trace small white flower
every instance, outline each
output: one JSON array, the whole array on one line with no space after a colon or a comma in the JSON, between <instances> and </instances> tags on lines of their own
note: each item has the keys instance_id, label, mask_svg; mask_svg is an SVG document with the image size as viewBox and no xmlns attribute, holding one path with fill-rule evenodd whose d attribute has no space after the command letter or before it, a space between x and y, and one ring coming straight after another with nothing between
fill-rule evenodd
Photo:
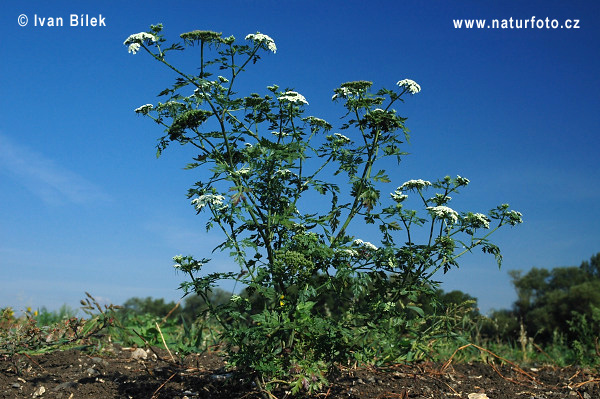
<instances>
[{"instance_id":1,"label":"small white flower","mask_svg":"<svg viewBox=\"0 0 600 399\"><path fill-rule=\"evenodd\" d=\"M292 173L289 169L280 169L275 172L276 175L279 175L283 177L286 177Z\"/></svg>"},{"instance_id":2,"label":"small white flower","mask_svg":"<svg viewBox=\"0 0 600 399\"><path fill-rule=\"evenodd\" d=\"M183 261L183 256L181 255L177 255L172 258L174 262L176 262L173 266L174 268L179 269L183 266L181 264Z\"/></svg>"},{"instance_id":3,"label":"small white flower","mask_svg":"<svg viewBox=\"0 0 600 399\"><path fill-rule=\"evenodd\" d=\"M435 197L429 198L427 202L432 202L438 204L442 204L447 203L452 200L452 197L451 196L443 195L439 193L437 193L436 192Z\"/></svg>"},{"instance_id":4,"label":"small white flower","mask_svg":"<svg viewBox=\"0 0 600 399\"><path fill-rule=\"evenodd\" d=\"M273 39L267 35L258 32L255 34L248 34L245 39L248 40L252 40L259 43L265 43L268 49L274 53L276 53L277 48Z\"/></svg>"},{"instance_id":5,"label":"small white flower","mask_svg":"<svg viewBox=\"0 0 600 399\"><path fill-rule=\"evenodd\" d=\"M345 249L341 249L339 253L346 256L353 257L358 257L359 255L358 251L357 251L353 249L347 248Z\"/></svg>"},{"instance_id":6,"label":"small white flower","mask_svg":"<svg viewBox=\"0 0 600 399\"><path fill-rule=\"evenodd\" d=\"M509 219L508 223L513 226L517 224L523 223L522 214L523 213L516 211L512 210L507 213L507 215Z\"/></svg>"},{"instance_id":7,"label":"small white flower","mask_svg":"<svg viewBox=\"0 0 600 399\"><path fill-rule=\"evenodd\" d=\"M486 229L489 229L490 222L489 218L485 215L480 213L475 213L472 218L473 218L472 222L473 222L475 228L482 227Z\"/></svg>"},{"instance_id":8,"label":"small white flower","mask_svg":"<svg viewBox=\"0 0 600 399\"><path fill-rule=\"evenodd\" d=\"M351 139L346 136L339 133L334 133L334 136L338 139L344 141L346 143L347 143L351 142Z\"/></svg>"},{"instance_id":9,"label":"small white flower","mask_svg":"<svg viewBox=\"0 0 600 399\"><path fill-rule=\"evenodd\" d=\"M141 46L139 43L131 43L128 48L128 52L134 54L136 54L139 50Z\"/></svg>"},{"instance_id":10,"label":"small white flower","mask_svg":"<svg viewBox=\"0 0 600 399\"><path fill-rule=\"evenodd\" d=\"M400 81L399 82L398 80L397 85L401 87L405 87L411 94L416 94L420 92L421 91L421 87L414 81L409 79L405 79Z\"/></svg>"},{"instance_id":11,"label":"small white flower","mask_svg":"<svg viewBox=\"0 0 600 399\"><path fill-rule=\"evenodd\" d=\"M390 194L391 197L395 202L400 203L404 201L408 196L408 195L402 193L401 188L400 186L396 191Z\"/></svg>"},{"instance_id":12,"label":"small white flower","mask_svg":"<svg viewBox=\"0 0 600 399\"><path fill-rule=\"evenodd\" d=\"M195 207L199 212L205 205L222 205L225 198L221 195L208 194L204 194L192 200L191 203L195 205Z\"/></svg>"},{"instance_id":13,"label":"small white flower","mask_svg":"<svg viewBox=\"0 0 600 399\"><path fill-rule=\"evenodd\" d=\"M147 114L152 108L153 110L153 105L151 104L146 104L142 106L141 106L136 109L135 110L136 113Z\"/></svg>"},{"instance_id":14,"label":"small white flower","mask_svg":"<svg viewBox=\"0 0 600 399\"><path fill-rule=\"evenodd\" d=\"M250 168L246 167L240 169L235 172L234 173L241 176L247 176L250 172Z\"/></svg>"},{"instance_id":15,"label":"small white flower","mask_svg":"<svg viewBox=\"0 0 600 399\"><path fill-rule=\"evenodd\" d=\"M225 77L221 76L218 76L218 78L221 83L226 83L230 81Z\"/></svg>"},{"instance_id":16,"label":"small white flower","mask_svg":"<svg viewBox=\"0 0 600 399\"><path fill-rule=\"evenodd\" d=\"M196 88L194 91L193 95L199 98L204 99L209 99L211 98L211 94L207 92L205 92L199 88Z\"/></svg>"},{"instance_id":17,"label":"small white flower","mask_svg":"<svg viewBox=\"0 0 600 399\"><path fill-rule=\"evenodd\" d=\"M369 242L364 241L360 239L355 239L353 243L358 246L364 247L370 250L372 250L374 251L378 249L376 246Z\"/></svg>"},{"instance_id":18,"label":"small white flower","mask_svg":"<svg viewBox=\"0 0 600 399\"><path fill-rule=\"evenodd\" d=\"M457 175L456 181L458 185L463 185L465 186L469 184L470 180L466 178L462 177L459 175Z\"/></svg>"},{"instance_id":19,"label":"small white flower","mask_svg":"<svg viewBox=\"0 0 600 399\"><path fill-rule=\"evenodd\" d=\"M402 184L398 189L399 190L421 189L432 185L431 182L422 180L423 179L420 179L416 180L410 180Z\"/></svg>"},{"instance_id":20,"label":"small white flower","mask_svg":"<svg viewBox=\"0 0 600 399\"><path fill-rule=\"evenodd\" d=\"M336 93L332 96L332 101L338 98L345 98L353 93L346 87L343 87L339 89L336 89Z\"/></svg>"},{"instance_id":21,"label":"small white flower","mask_svg":"<svg viewBox=\"0 0 600 399\"><path fill-rule=\"evenodd\" d=\"M288 136L288 134L284 132L272 131L274 132L270 132L274 135L278 137L284 137Z\"/></svg>"},{"instance_id":22,"label":"small white flower","mask_svg":"<svg viewBox=\"0 0 600 399\"><path fill-rule=\"evenodd\" d=\"M318 124L327 124L327 122L323 119L312 116L310 116L306 118L306 119L313 123Z\"/></svg>"},{"instance_id":23,"label":"small white flower","mask_svg":"<svg viewBox=\"0 0 600 399\"><path fill-rule=\"evenodd\" d=\"M153 35L146 32L142 32L135 34L131 35L125 40L123 44L128 46L128 52L134 54L138 52L141 46L144 42L148 40L152 42L156 42L157 38Z\"/></svg>"},{"instance_id":24,"label":"small white flower","mask_svg":"<svg viewBox=\"0 0 600 399\"><path fill-rule=\"evenodd\" d=\"M451 224L455 224L458 220L458 213L452 209L446 206L437 206L433 207L427 207L427 210L431 211L435 216L439 218L444 219L451 221Z\"/></svg>"},{"instance_id":25,"label":"small white flower","mask_svg":"<svg viewBox=\"0 0 600 399\"><path fill-rule=\"evenodd\" d=\"M280 102L281 101L288 101L294 103L302 103L308 105L308 103L304 96L294 91L288 91L279 97Z\"/></svg>"}]
</instances>

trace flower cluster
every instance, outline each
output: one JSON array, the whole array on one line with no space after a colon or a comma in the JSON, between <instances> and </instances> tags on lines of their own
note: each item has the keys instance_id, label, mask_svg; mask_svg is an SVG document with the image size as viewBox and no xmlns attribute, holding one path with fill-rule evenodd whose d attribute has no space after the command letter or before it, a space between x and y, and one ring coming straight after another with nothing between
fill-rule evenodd
<instances>
[{"instance_id":1,"label":"flower cluster","mask_svg":"<svg viewBox=\"0 0 600 399\"><path fill-rule=\"evenodd\" d=\"M412 94L416 94L420 92L421 91L421 87L415 81L408 79L403 79L405 80L398 81L397 84L400 87L404 87L408 92Z\"/></svg>"},{"instance_id":2,"label":"flower cluster","mask_svg":"<svg viewBox=\"0 0 600 399\"><path fill-rule=\"evenodd\" d=\"M358 257L359 255L358 251L357 251L354 249L349 248L345 248L345 249L340 250L339 254L350 257Z\"/></svg>"},{"instance_id":3,"label":"flower cluster","mask_svg":"<svg viewBox=\"0 0 600 399\"><path fill-rule=\"evenodd\" d=\"M257 32L256 34L248 34L245 39L248 40L252 40L255 42L262 43L266 44L267 48L274 53L276 53L277 49L277 48L274 41L270 36Z\"/></svg>"},{"instance_id":4,"label":"flower cluster","mask_svg":"<svg viewBox=\"0 0 600 399\"><path fill-rule=\"evenodd\" d=\"M199 212L205 205L222 205L225 198L221 195L208 194L204 194L192 200L191 202L195 207Z\"/></svg>"},{"instance_id":5,"label":"flower cluster","mask_svg":"<svg viewBox=\"0 0 600 399\"><path fill-rule=\"evenodd\" d=\"M335 93L332 97L332 101L338 98L345 98L353 93L352 92L350 89L349 89L345 87L340 87L342 88L335 89Z\"/></svg>"},{"instance_id":6,"label":"flower cluster","mask_svg":"<svg viewBox=\"0 0 600 399\"><path fill-rule=\"evenodd\" d=\"M283 132L273 131L274 132L270 132L274 135L280 138L282 138L288 136L288 133Z\"/></svg>"},{"instance_id":7,"label":"flower cluster","mask_svg":"<svg viewBox=\"0 0 600 399\"><path fill-rule=\"evenodd\" d=\"M458 213L452 209L446 206L437 206L433 207L426 207L434 216L439 218L444 219L451 221L451 224L455 224L458 220Z\"/></svg>"},{"instance_id":8,"label":"flower cluster","mask_svg":"<svg viewBox=\"0 0 600 399\"><path fill-rule=\"evenodd\" d=\"M323 119L312 116L308 116L310 117L303 118L302 120L309 123L313 128L315 127L319 127L325 130L326 131L328 131L332 129L332 125Z\"/></svg>"},{"instance_id":9,"label":"flower cluster","mask_svg":"<svg viewBox=\"0 0 600 399\"><path fill-rule=\"evenodd\" d=\"M369 242L366 242L360 239L356 239L353 241L354 245L355 245L366 248L367 249L375 251L378 249L377 246L376 246Z\"/></svg>"},{"instance_id":10,"label":"flower cluster","mask_svg":"<svg viewBox=\"0 0 600 399\"><path fill-rule=\"evenodd\" d=\"M250 168L246 167L240 169L233 173L240 176L246 176L250 174Z\"/></svg>"},{"instance_id":11,"label":"flower cluster","mask_svg":"<svg viewBox=\"0 0 600 399\"><path fill-rule=\"evenodd\" d=\"M462 177L459 175L457 175L456 182L457 184L461 186L465 186L469 184L470 180L466 178Z\"/></svg>"},{"instance_id":12,"label":"flower cluster","mask_svg":"<svg viewBox=\"0 0 600 399\"><path fill-rule=\"evenodd\" d=\"M507 213L508 218L508 222L511 226L515 226L517 224L523 223L522 214L523 213L516 211L512 210Z\"/></svg>"},{"instance_id":13,"label":"flower cluster","mask_svg":"<svg viewBox=\"0 0 600 399\"><path fill-rule=\"evenodd\" d=\"M415 189L419 190L432 185L432 183L428 181L425 181L421 179L417 179L419 180L410 180L402 184L397 190L410 190Z\"/></svg>"},{"instance_id":14,"label":"flower cluster","mask_svg":"<svg viewBox=\"0 0 600 399\"><path fill-rule=\"evenodd\" d=\"M140 48L142 43L147 40L152 42L156 42L158 38L152 34L145 32L141 32L139 33L130 35L124 42L123 44L128 46L128 52L135 55Z\"/></svg>"},{"instance_id":15,"label":"flower cluster","mask_svg":"<svg viewBox=\"0 0 600 399\"><path fill-rule=\"evenodd\" d=\"M351 139L346 136L339 133L334 133L334 137L339 140L344 141L342 142L347 143L351 142Z\"/></svg>"},{"instance_id":16,"label":"flower cluster","mask_svg":"<svg viewBox=\"0 0 600 399\"><path fill-rule=\"evenodd\" d=\"M281 101L288 101L292 103L302 103L308 105L308 103L304 96L294 91L288 91L279 97L280 102Z\"/></svg>"},{"instance_id":17,"label":"flower cluster","mask_svg":"<svg viewBox=\"0 0 600 399\"><path fill-rule=\"evenodd\" d=\"M144 105L139 107L135 109L135 112L138 113L145 115L148 114L149 111L153 109L153 105L151 104L146 104Z\"/></svg>"},{"instance_id":18,"label":"flower cluster","mask_svg":"<svg viewBox=\"0 0 600 399\"><path fill-rule=\"evenodd\" d=\"M408 195L402 193L400 186L396 191L390 194L391 197L395 202L400 203L404 201L408 196Z\"/></svg>"},{"instance_id":19,"label":"flower cluster","mask_svg":"<svg viewBox=\"0 0 600 399\"><path fill-rule=\"evenodd\" d=\"M276 171L275 174L281 177L285 177L284 178L289 176L293 173L288 169L280 169Z\"/></svg>"},{"instance_id":20,"label":"flower cluster","mask_svg":"<svg viewBox=\"0 0 600 399\"><path fill-rule=\"evenodd\" d=\"M465 218L466 222L470 223L473 228L482 228L489 229L490 224L490 220L489 219L486 215L479 213L471 214L470 212Z\"/></svg>"}]
</instances>

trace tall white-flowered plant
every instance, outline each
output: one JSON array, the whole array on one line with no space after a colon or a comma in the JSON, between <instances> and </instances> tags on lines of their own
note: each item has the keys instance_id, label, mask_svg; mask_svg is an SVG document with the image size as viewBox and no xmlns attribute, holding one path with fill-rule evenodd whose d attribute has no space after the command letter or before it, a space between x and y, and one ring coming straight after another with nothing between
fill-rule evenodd
<instances>
[{"instance_id":1,"label":"tall white-flowered plant","mask_svg":"<svg viewBox=\"0 0 600 399\"><path fill-rule=\"evenodd\" d=\"M394 109L394 105L421 91L421 85L410 79L399 80L392 89L373 90L373 82L362 80L342 83L330 98L344 108L343 121L335 128L323 118L303 115L310 104L301 93L270 84L264 93L238 94L238 76L261 58L261 51L275 53L278 49L272 37L258 32L247 35L243 44L236 44L236 39L214 31L197 30L180 34L181 41L168 47L160 24L130 36L123 43L133 55L143 49L177 76L176 82L160 93L161 102L136 107L135 113L151 118L166 131L157 144L157 156L174 142L196 151L186 169L199 171L199 180L187 193L196 212L207 219L206 230L222 232L223 240L214 250L228 250L241 270L205 274L203 267L209 260L180 255L173 257L175 269L191 279L180 286L188 293L195 292L204 298L211 314L219 321L231 364L253 376L259 390L268 391L267 381L288 381L298 389L325 381L326 371L338 364L369 355L380 342L405 342L408 336L427 340L430 323L413 322L415 317L428 318L414 302L437 284L431 278L440 268L445 272L458 265L457 259L477 247L501 260L499 249L488 238L500 226L521 224L523 215L504 204L486 214L460 211L453 197L471 182L460 176L432 181L421 179L407 180L386 196L381 189L403 174L399 169L392 175L380 168L389 157L398 162L406 155L401 148L409 138L404 118ZM210 290L222 280L231 280L248 289L249 298L235 293L227 304L217 305L210 303ZM191 50L201 65L188 72L169 63L170 50ZM413 348L428 347L414 342L409 345L389 345L389 359L414 358ZM335 315L321 304L334 301ZM375 325L394 325L393 329L379 328ZM363 354L355 343L364 342ZM252 297L260 301L260 306L254 306ZM420 227L424 234L413 234Z\"/></svg>"}]
</instances>

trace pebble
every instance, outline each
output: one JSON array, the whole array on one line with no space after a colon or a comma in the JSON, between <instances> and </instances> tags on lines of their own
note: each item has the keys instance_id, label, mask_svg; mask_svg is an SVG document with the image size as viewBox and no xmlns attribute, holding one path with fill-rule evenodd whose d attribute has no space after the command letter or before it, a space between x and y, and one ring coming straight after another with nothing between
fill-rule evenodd
<instances>
[{"instance_id":1,"label":"pebble","mask_svg":"<svg viewBox=\"0 0 600 399\"><path fill-rule=\"evenodd\" d=\"M45 387L44 386L40 386L33 394L33 398L35 398L43 395L46 391Z\"/></svg>"},{"instance_id":2,"label":"pebble","mask_svg":"<svg viewBox=\"0 0 600 399\"><path fill-rule=\"evenodd\" d=\"M137 348L132 352L131 357L133 359L139 360L140 359L147 359L148 355L146 351L145 350L141 348Z\"/></svg>"}]
</instances>

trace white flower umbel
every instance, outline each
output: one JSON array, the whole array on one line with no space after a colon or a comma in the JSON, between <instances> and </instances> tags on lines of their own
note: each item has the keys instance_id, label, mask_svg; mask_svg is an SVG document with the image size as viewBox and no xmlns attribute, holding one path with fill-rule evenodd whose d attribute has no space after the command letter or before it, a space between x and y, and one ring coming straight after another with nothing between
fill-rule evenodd
<instances>
[{"instance_id":1,"label":"white flower umbel","mask_svg":"<svg viewBox=\"0 0 600 399\"><path fill-rule=\"evenodd\" d=\"M508 219L509 217L508 223L513 226L517 224L523 223L522 214L523 213L516 211L512 210L507 213Z\"/></svg>"},{"instance_id":2,"label":"white flower umbel","mask_svg":"<svg viewBox=\"0 0 600 399\"><path fill-rule=\"evenodd\" d=\"M408 196L408 195L402 193L401 188L400 186L396 191L390 194L391 197L395 202L400 203L404 201Z\"/></svg>"},{"instance_id":3,"label":"white flower umbel","mask_svg":"<svg viewBox=\"0 0 600 399\"><path fill-rule=\"evenodd\" d=\"M359 255L358 251L355 250L350 248L344 248L346 249L341 249L338 253L343 256L354 257L358 257Z\"/></svg>"},{"instance_id":4,"label":"white flower umbel","mask_svg":"<svg viewBox=\"0 0 600 399\"><path fill-rule=\"evenodd\" d=\"M377 246L376 246L369 242L364 241L360 239L356 239L353 241L354 245L355 245L366 248L367 249L372 250L374 251L378 249Z\"/></svg>"},{"instance_id":5,"label":"white flower umbel","mask_svg":"<svg viewBox=\"0 0 600 399\"><path fill-rule=\"evenodd\" d=\"M145 41L152 42L156 42L157 38L153 35L149 33L145 32L141 32L139 33L130 35L124 42L123 44L128 46L128 53L136 54L139 50L141 46Z\"/></svg>"},{"instance_id":6,"label":"white flower umbel","mask_svg":"<svg viewBox=\"0 0 600 399\"><path fill-rule=\"evenodd\" d=\"M270 36L257 32L256 34L248 34L245 39L247 40L251 40L258 43L263 43L267 46L268 50L273 51L271 52L276 53L277 49L277 48L274 41Z\"/></svg>"},{"instance_id":7,"label":"white flower umbel","mask_svg":"<svg viewBox=\"0 0 600 399\"><path fill-rule=\"evenodd\" d=\"M274 132L270 132L274 135L281 138L284 137L288 136L288 134L284 132L272 131Z\"/></svg>"},{"instance_id":8,"label":"white flower umbel","mask_svg":"<svg viewBox=\"0 0 600 399\"><path fill-rule=\"evenodd\" d=\"M136 54L139 50L141 46L139 43L133 43L129 45L128 50L129 53Z\"/></svg>"},{"instance_id":9,"label":"white flower umbel","mask_svg":"<svg viewBox=\"0 0 600 399\"><path fill-rule=\"evenodd\" d=\"M285 177L284 178L289 176L293 173L288 169L280 169L275 172L275 174L281 177Z\"/></svg>"},{"instance_id":10,"label":"white flower umbel","mask_svg":"<svg viewBox=\"0 0 600 399\"><path fill-rule=\"evenodd\" d=\"M149 40L152 42L156 42L157 40L156 36L146 32L141 32L139 33L130 35L124 42L124 46L133 43L141 43L145 41L145 40Z\"/></svg>"},{"instance_id":11,"label":"white flower umbel","mask_svg":"<svg viewBox=\"0 0 600 399\"><path fill-rule=\"evenodd\" d=\"M149 111L153 109L153 105L151 104L146 104L144 105L139 107L135 109L135 112L138 113L146 115Z\"/></svg>"},{"instance_id":12,"label":"white flower umbel","mask_svg":"<svg viewBox=\"0 0 600 399\"><path fill-rule=\"evenodd\" d=\"M414 81L410 79L405 79L397 82L398 87L404 87L408 92L412 94L416 94L420 92L421 91L421 87Z\"/></svg>"},{"instance_id":13,"label":"white flower umbel","mask_svg":"<svg viewBox=\"0 0 600 399\"><path fill-rule=\"evenodd\" d=\"M332 97L332 101L338 98L345 98L353 93L346 87L341 87L343 88L336 89L336 91L334 95Z\"/></svg>"},{"instance_id":14,"label":"white flower umbel","mask_svg":"<svg viewBox=\"0 0 600 399\"><path fill-rule=\"evenodd\" d=\"M172 258L176 263L173 266L174 268L179 269L182 267L183 260L183 256L181 255L177 255Z\"/></svg>"},{"instance_id":15,"label":"white flower umbel","mask_svg":"<svg viewBox=\"0 0 600 399\"><path fill-rule=\"evenodd\" d=\"M482 227L486 229L489 229L490 222L489 218L485 215L480 213L477 213L473 214L472 219L473 227L477 228L481 228Z\"/></svg>"},{"instance_id":16,"label":"white flower umbel","mask_svg":"<svg viewBox=\"0 0 600 399\"><path fill-rule=\"evenodd\" d=\"M466 178L462 177L459 175L457 175L456 182L458 185L465 186L469 184L470 180Z\"/></svg>"},{"instance_id":17,"label":"white flower umbel","mask_svg":"<svg viewBox=\"0 0 600 399\"><path fill-rule=\"evenodd\" d=\"M339 140L344 141L342 142L347 143L351 142L351 139L346 136L339 133L334 133L334 137Z\"/></svg>"},{"instance_id":18,"label":"white flower umbel","mask_svg":"<svg viewBox=\"0 0 600 399\"><path fill-rule=\"evenodd\" d=\"M451 224L455 224L458 220L458 213L452 209L446 206L436 206L434 207L427 207L427 211L428 210L436 217L441 219L445 219L451 222Z\"/></svg>"},{"instance_id":19,"label":"white flower umbel","mask_svg":"<svg viewBox=\"0 0 600 399\"><path fill-rule=\"evenodd\" d=\"M248 176L250 173L250 168L246 167L240 169L233 173L240 176Z\"/></svg>"},{"instance_id":20,"label":"white flower umbel","mask_svg":"<svg viewBox=\"0 0 600 399\"><path fill-rule=\"evenodd\" d=\"M432 185L432 183L431 182L420 179L416 180L410 180L402 184L397 190L404 190L421 189Z\"/></svg>"},{"instance_id":21,"label":"white flower umbel","mask_svg":"<svg viewBox=\"0 0 600 399\"><path fill-rule=\"evenodd\" d=\"M191 202L195 207L199 211L207 205L211 206L212 205L222 205L225 198L221 195L208 194L204 194L192 200Z\"/></svg>"},{"instance_id":22,"label":"white flower umbel","mask_svg":"<svg viewBox=\"0 0 600 399\"><path fill-rule=\"evenodd\" d=\"M308 103L304 96L294 91L288 91L279 97L280 102L281 101L288 101L292 103L296 103L296 104L300 103L308 105Z\"/></svg>"}]
</instances>

